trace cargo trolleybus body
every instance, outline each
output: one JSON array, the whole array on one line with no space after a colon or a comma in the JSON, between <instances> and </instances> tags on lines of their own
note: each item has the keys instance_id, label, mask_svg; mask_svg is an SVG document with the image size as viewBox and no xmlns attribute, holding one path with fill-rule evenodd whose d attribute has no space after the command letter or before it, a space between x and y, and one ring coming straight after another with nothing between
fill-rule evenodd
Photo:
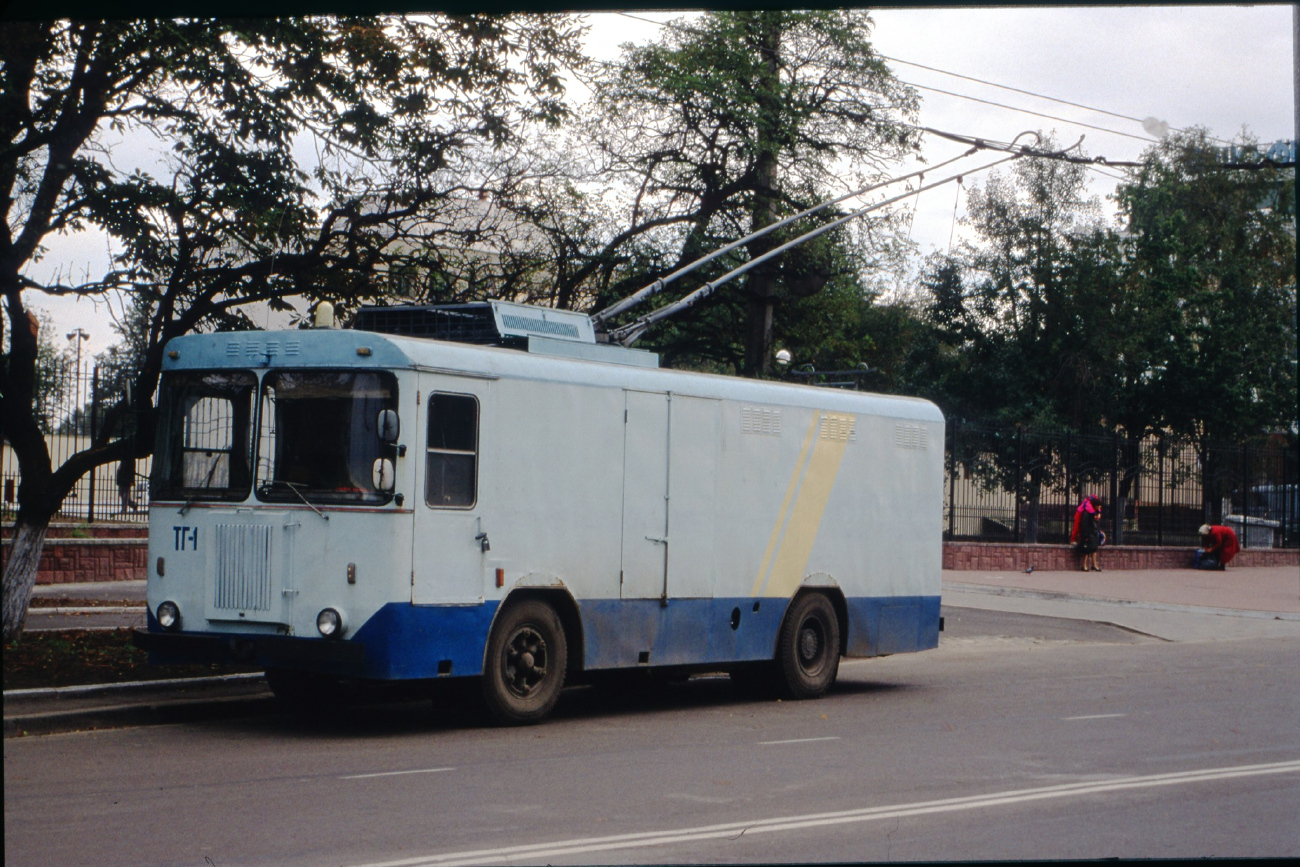
<instances>
[{"instance_id":1,"label":"cargo trolleybus body","mask_svg":"<svg viewBox=\"0 0 1300 867\"><path fill-rule=\"evenodd\" d=\"M799 697L819 696L834 681L839 660L937 647L939 625L944 417L932 403L917 399L659 369L654 354L595 342L586 315L495 302L464 308L367 308L355 328L189 335L167 344L151 492L147 628L135 637L158 660L244 660L264 666L277 693L333 679L385 680L481 677L487 707L502 722L532 722L550 711L564 684L614 670L719 671Z\"/></svg>"}]
</instances>

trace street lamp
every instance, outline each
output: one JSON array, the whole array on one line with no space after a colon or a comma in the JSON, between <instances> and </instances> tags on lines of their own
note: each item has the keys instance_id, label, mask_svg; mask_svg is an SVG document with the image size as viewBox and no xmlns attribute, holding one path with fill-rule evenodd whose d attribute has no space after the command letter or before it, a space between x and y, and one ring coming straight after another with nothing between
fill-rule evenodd
<instances>
[{"instance_id":1,"label":"street lamp","mask_svg":"<svg viewBox=\"0 0 1300 867\"><path fill-rule=\"evenodd\" d=\"M82 342L89 339L90 335L82 328L78 328L73 332L68 333L66 336L69 341L76 340L76 370L79 376L80 371L81 349Z\"/></svg>"}]
</instances>

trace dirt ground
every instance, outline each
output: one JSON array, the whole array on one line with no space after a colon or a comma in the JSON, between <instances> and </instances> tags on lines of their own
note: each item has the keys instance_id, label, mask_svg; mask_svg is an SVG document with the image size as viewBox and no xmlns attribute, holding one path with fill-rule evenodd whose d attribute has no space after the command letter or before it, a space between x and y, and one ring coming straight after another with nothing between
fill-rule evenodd
<instances>
[{"instance_id":1,"label":"dirt ground","mask_svg":"<svg viewBox=\"0 0 1300 867\"><path fill-rule=\"evenodd\" d=\"M185 677L201 677L261 670L256 667L212 664L194 665L149 665L146 653L131 644L131 629L29 631L17 642L6 645L3 651L3 690L124 682Z\"/></svg>"}]
</instances>

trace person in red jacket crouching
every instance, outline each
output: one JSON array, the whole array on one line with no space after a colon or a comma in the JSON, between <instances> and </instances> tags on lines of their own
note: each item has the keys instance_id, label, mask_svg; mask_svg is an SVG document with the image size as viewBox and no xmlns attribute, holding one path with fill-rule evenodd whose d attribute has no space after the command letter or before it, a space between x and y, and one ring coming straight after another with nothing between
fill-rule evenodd
<instances>
[{"instance_id":1,"label":"person in red jacket crouching","mask_svg":"<svg viewBox=\"0 0 1300 867\"><path fill-rule=\"evenodd\" d=\"M1197 550L1193 568L1222 570L1236 555L1240 547L1235 533L1230 527L1206 524L1200 527L1198 532L1201 538L1201 548Z\"/></svg>"}]
</instances>

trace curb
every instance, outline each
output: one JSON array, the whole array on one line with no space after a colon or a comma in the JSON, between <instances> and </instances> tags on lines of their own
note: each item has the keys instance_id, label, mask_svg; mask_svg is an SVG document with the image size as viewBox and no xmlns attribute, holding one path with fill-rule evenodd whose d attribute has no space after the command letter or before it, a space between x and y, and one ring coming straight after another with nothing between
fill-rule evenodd
<instances>
[{"instance_id":1,"label":"curb","mask_svg":"<svg viewBox=\"0 0 1300 867\"><path fill-rule=\"evenodd\" d=\"M178 678L110 684L81 685L68 687L10 690L3 693L6 712L3 731L3 738L71 732L81 730L217 720L268 713L276 706L261 672L253 672L202 678ZM65 708L64 702L88 701L86 706ZM21 706L15 713L7 713L15 702ZM94 702L96 698L110 700Z\"/></svg>"},{"instance_id":2,"label":"curb","mask_svg":"<svg viewBox=\"0 0 1300 867\"><path fill-rule=\"evenodd\" d=\"M243 717L272 711L276 701L270 696L236 696L234 697L194 699L164 699L156 703L117 705L87 709L18 715L4 718L3 739L99 729L192 722L203 722Z\"/></svg>"},{"instance_id":3,"label":"curb","mask_svg":"<svg viewBox=\"0 0 1300 867\"><path fill-rule=\"evenodd\" d=\"M176 678L114 683L77 685L61 687L17 689L3 691L4 700L21 697L52 698L74 695L87 696L104 693L125 692L143 692L158 691L179 686L204 686L264 678L264 672L249 672L236 674L197 678Z\"/></svg>"}]
</instances>

